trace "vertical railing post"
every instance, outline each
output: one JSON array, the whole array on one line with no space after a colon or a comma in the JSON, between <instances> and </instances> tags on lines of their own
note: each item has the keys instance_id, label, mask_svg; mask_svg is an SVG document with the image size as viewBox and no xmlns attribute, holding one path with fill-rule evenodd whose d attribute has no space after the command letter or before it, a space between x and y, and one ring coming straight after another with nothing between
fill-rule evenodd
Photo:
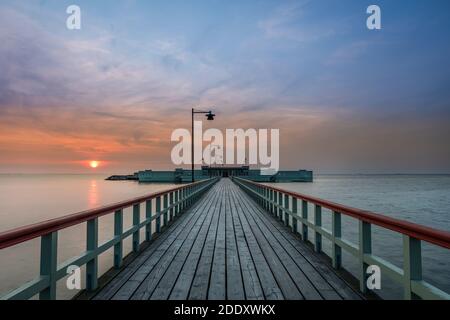
<instances>
[{"instance_id":1,"label":"vertical railing post","mask_svg":"<svg viewBox=\"0 0 450 320\"><path fill-rule=\"evenodd\" d=\"M289 195L285 194L284 201L284 208L287 210L289 210ZM284 214L284 222L285 226L289 226L289 215L287 211L285 211Z\"/></svg>"},{"instance_id":2,"label":"vertical railing post","mask_svg":"<svg viewBox=\"0 0 450 320\"><path fill-rule=\"evenodd\" d=\"M332 213L332 262L333 268L337 269L341 268L342 262L342 248L337 244L336 243L336 239L340 239L342 235L341 214L341 213L334 211Z\"/></svg>"},{"instance_id":3,"label":"vertical railing post","mask_svg":"<svg viewBox=\"0 0 450 320\"><path fill-rule=\"evenodd\" d=\"M298 214L298 202L296 197L292 197L292 210L293 214L292 221L292 231L295 233L297 233L298 224L298 220L294 216Z\"/></svg>"},{"instance_id":4,"label":"vertical railing post","mask_svg":"<svg viewBox=\"0 0 450 320\"><path fill-rule=\"evenodd\" d=\"M260 187L260 194L259 192L260 198L259 196L260 200L260 205L264 208L265 205L264 194L265 191L263 187Z\"/></svg>"},{"instance_id":5,"label":"vertical railing post","mask_svg":"<svg viewBox=\"0 0 450 320\"><path fill-rule=\"evenodd\" d=\"M364 261L364 254L371 254L372 249L371 232L371 224L360 220L359 223L359 260L360 266L360 291L364 293L367 292L366 279L367 281L367 275L366 271L368 266Z\"/></svg>"},{"instance_id":6,"label":"vertical railing post","mask_svg":"<svg viewBox=\"0 0 450 320\"><path fill-rule=\"evenodd\" d=\"M87 262L86 267L86 290L91 291L97 289L98 285L98 256L95 254L94 258ZM95 252L98 247L98 217L88 221L87 224L87 244L86 248L88 252Z\"/></svg>"},{"instance_id":7,"label":"vertical railing post","mask_svg":"<svg viewBox=\"0 0 450 320\"><path fill-rule=\"evenodd\" d=\"M175 204L174 215L177 216L178 216L179 212L179 203L178 205L179 197L179 190L178 190L176 191L175 192Z\"/></svg>"},{"instance_id":8,"label":"vertical railing post","mask_svg":"<svg viewBox=\"0 0 450 320\"><path fill-rule=\"evenodd\" d=\"M152 199L150 199L146 201L146 219L150 221L149 222L146 226L145 231L146 237L146 241L150 241L152 237L152 219L151 221L152 215Z\"/></svg>"},{"instance_id":9,"label":"vertical railing post","mask_svg":"<svg viewBox=\"0 0 450 320\"><path fill-rule=\"evenodd\" d=\"M276 207L277 198L276 200L276 194L274 190L272 190L271 195L271 199L272 203L271 208L271 212L274 217L276 217L277 212Z\"/></svg>"},{"instance_id":10,"label":"vertical railing post","mask_svg":"<svg viewBox=\"0 0 450 320\"><path fill-rule=\"evenodd\" d=\"M183 201L182 203L183 197L183 189L179 190L178 191L178 213L184 212L183 211Z\"/></svg>"},{"instance_id":11,"label":"vertical railing post","mask_svg":"<svg viewBox=\"0 0 450 320\"><path fill-rule=\"evenodd\" d=\"M47 277L49 281L49 286L45 289L39 293L39 300L56 300L56 285L57 257L58 235L57 231L48 234L41 237L41 243L40 266L40 273L41 277Z\"/></svg>"},{"instance_id":12,"label":"vertical railing post","mask_svg":"<svg viewBox=\"0 0 450 320\"><path fill-rule=\"evenodd\" d=\"M173 220L175 216L174 211L174 194L172 191L169 195L169 201L170 211L170 215L169 220L171 221Z\"/></svg>"},{"instance_id":13,"label":"vertical railing post","mask_svg":"<svg viewBox=\"0 0 450 320\"><path fill-rule=\"evenodd\" d=\"M156 214L157 216L155 224L156 226L156 232L159 233L160 233L161 229L161 197L157 197L156 200Z\"/></svg>"},{"instance_id":14,"label":"vertical railing post","mask_svg":"<svg viewBox=\"0 0 450 320\"><path fill-rule=\"evenodd\" d=\"M317 228L321 228L322 224L322 207L319 205L315 205L315 215L314 213L315 227ZM317 231L315 231L315 243L314 247L316 252L321 252L322 250L322 234Z\"/></svg>"},{"instance_id":15,"label":"vertical railing post","mask_svg":"<svg viewBox=\"0 0 450 320\"><path fill-rule=\"evenodd\" d=\"M404 263L404 298L407 300L415 299L419 299L420 297L414 294L411 287L411 281L422 281L422 263L421 246L421 242L419 239L413 238L407 235L403 235L403 240L404 260L403 265Z\"/></svg>"},{"instance_id":16,"label":"vertical railing post","mask_svg":"<svg viewBox=\"0 0 450 320\"><path fill-rule=\"evenodd\" d=\"M270 200L270 212L273 216L274 212L274 206L273 202L274 198L274 191L272 190L270 190L270 196L269 194Z\"/></svg>"},{"instance_id":17,"label":"vertical railing post","mask_svg":"<svg viewBox=\"0 0 450 320\"><path fill-rule=\"evenodd\" d=\"M181 194L180 211L183 212L184 212L185 208L185 186L182 190L181 188Z\"/></svg>"},{"instance_id":18,"label":"vertical railing post","mask_svg":"<svg viewBox=\"0 0 450 320\"><path fill-rule=\"evenodd\" d=\"M187 200L187 208L189 208L191 204L191 197L192 187L187 187L186 193L188 194L186 194Z\"/></svg>"},{"instance_id":19,"label":"vertical railing post","mask_svg":"<svg viewBox=\"0 0 450 320\"><path fill-rule=\"evenodd\" d=\"M164 216L163 214L164 227L166 227L168 223L168 217L169 213L168 206L168 196L166 193L163 197L163 204Z\"/></svg>"},{"instance_id":20,"label":"vertical railing post","mask_svg":"<svg viewBox=\"0 0 450 320\"><path fill-rule=\"evenodd\" d=\"M135 253L139 251L140 241L140 231L139 227L140 223L140 204L137 204L133 205L133 227L138 229L133 233L132 240L133 253L134 251Z\"/></svg>"},{"instance_id":21,"label":"vertical railing post","mask_svg":"<svg viewBox=\"0 0 450 320\"><path fill-rule=\"evenodd\" d=\"M303 218L302 225L302 238L304 242L308 241L308 227L307 223L308 219L308 202L304 200L302 200L302 220Z\"/></svg>"},{"instance_id":22,"label":"vertical railing post","mask_svg":"<svg viewBox=\"0 0 450 320\"><path fill-rule=\"evenodd\" d=\"M283 194L280 192L278 192L278 216L279 220L283 221Z\"/></svg>"},{"instance_id":23,"label":"vertical railing post","mask_svg":"<svg viewBox=\"0 0 450 320\"><path fill-rule=\"evenodd\" d=\"M265 187L264 190L264 207L266 211L269 211L269 203L268 199L269 195L269 189Z\"/></svg>"},{"instance_id":24,"label":"vertical railing post","mask_svg":"<svg viewBox=\"0 0 450 320\"><path fill-rule=\"evenodd\" d=\"M122 209L115 211L114 218L114 236L117 237L121 237L123 233L123 211ZM123 241L121 238L114 246L114 267L117 269L121 267L122 266L123 256Z\"/></svg>"}]
</instances>

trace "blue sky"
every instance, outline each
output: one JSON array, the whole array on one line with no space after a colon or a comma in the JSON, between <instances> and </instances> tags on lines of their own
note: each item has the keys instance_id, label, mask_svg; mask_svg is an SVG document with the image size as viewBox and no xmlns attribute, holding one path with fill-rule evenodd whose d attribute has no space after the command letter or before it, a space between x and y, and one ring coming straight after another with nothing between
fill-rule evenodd
<instances>
[{"instance_id":1,"label":"blue sky","mask_svg":"<svg viewBox=\"0 0 450 320\"><path fill-rule=\"evenodd\" d=\"M4 44L0 52L0 114L9 131L0 142L0 148L11 155L0 164L0 170L63 170L68 167L69 158L101 157L110 159L119 168L150 166L161 167L168 161L170 130L185 125L183 117L175 116L193 106L216 105L221 118L216 125L228 128L231 122L244 127L282 127L281 165L290 168L307 168L327 172L450 172L450 149L447 142L450 118L450 2L444 0L420 1L311 0L304 1L2 1L0 5L0 39ZM18 133L30 127L40 134L57 138L48 147L55 161L47 165L49 154L42 153L36 160L36 165L22 159L32 143ZM65 28L65 9L72 4L80 5L82 12L82 31L70 31ZM382 31L369 31L366 27L366 8L372 4L380 5L382 12ZM116 148L105 150L90 142L94 139L107 141ZM58 146L69 137L77 140L76 146ZM125 158L120 154L126 147L134 151L132 156ZM149 123L158 133L148 132ZM296 141L300 148L290 147Z\"/></svg>"}]
</instances>

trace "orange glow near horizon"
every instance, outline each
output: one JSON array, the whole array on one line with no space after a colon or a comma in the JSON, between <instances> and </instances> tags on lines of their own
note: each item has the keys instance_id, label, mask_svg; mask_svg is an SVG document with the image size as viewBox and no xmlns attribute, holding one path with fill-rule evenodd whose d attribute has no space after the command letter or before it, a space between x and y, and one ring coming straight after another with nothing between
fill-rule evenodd
<instances>
[{"instance_id":1,"label":"orange glow near horizon","mask_svg":"<svg viewBox=\"0 0 450 320\"><path fill-rule=\"evenodd\" d=\"M90 161L89 164L90 167L94 169L99 167L100 163L99 161Z\"/></svg>"}]
</instances>

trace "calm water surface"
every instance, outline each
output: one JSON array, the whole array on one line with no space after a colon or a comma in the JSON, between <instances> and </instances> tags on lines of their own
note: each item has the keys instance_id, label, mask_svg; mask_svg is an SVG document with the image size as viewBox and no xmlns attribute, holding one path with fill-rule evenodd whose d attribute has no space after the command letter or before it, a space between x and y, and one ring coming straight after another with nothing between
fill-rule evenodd
<instances>
[{"instance_id":1,"label":"calm water surface","mask_svg":"<svg viewBox=\"0 0 450 320\"><path fill-rule=\"evenodd\" d=\"M317 176L314 183L295 183L279 184L275 186L323 198L343 204L386 214L390 216L449 231L450 227L450 176L342 176L323 175ZM0 175L0 232L17 227L112 203L157 191L174 187L170 184L141 184L129 181L125 182L104 181L104 175ZM39 240L37 239L8 249L0 251L0 295L37 276L39 271ZM450 293L450 253L446 250L423 244L424 273L427 280ZM402 266L402 238L394 233L373 226L373 239L374 253L399 266ZM59 263L80 254L85 250L85 224L59 232ZM113 234L113 221L111 215L100 218L99 225L99 242L101 243L111 238ZM357 242L358 225L352 218L343 218L343 234L346 239ZM382 296L386 298L401 297L401 289L382 275ZM111 268L112 254L110 249L99 258L99 272L101 273ZM352 256L344 254L343 265L352 272L356 274L357 266ZM64 288L64 280L60 280L58 290L58 298L65 299L75 295ZM323 217L324 227L331 229L331 215L324 210ZM131 226L131 209L124 213L124 228ZM123 244L127 253L131 250L131 238ZM324 250L330 252L330 246L324 239ZM141 211L142 217L144 213L143 207ZM310 233L311 241L314 236Z\"/></svg>"}]
</instances>

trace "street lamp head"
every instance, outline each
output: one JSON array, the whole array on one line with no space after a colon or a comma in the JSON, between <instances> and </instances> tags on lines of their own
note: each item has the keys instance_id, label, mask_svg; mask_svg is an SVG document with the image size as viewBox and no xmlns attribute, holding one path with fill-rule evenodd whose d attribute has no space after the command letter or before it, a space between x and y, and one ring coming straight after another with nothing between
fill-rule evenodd
<instances>
[{"instance_id":1,"label":"street lamp head","mask_svg":"<svg viewBox=\"0 0 450 320\"><path fill-rule=\"evenodd\" d=\"M213 121L216 115L211 112L213 111L209 111L206 115L208 121Z\"/></svg>"}]
</instances>

